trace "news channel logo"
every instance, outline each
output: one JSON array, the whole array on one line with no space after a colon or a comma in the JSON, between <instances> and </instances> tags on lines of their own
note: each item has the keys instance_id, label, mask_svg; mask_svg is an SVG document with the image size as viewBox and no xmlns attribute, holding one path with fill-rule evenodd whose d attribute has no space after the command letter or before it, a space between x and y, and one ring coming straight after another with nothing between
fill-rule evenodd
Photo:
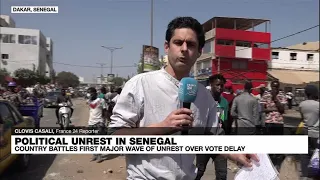
<instances>
[{"instance_id":1,"label":"news channel logo","mask_svg":"<svg viewBox=\"0 0 320 180\"><path fill-rule=\"evenodd\" d=\"M58 13L59 11L59 10L58 6L11 6L11 13Z\"/></svg>"}]
</instances>

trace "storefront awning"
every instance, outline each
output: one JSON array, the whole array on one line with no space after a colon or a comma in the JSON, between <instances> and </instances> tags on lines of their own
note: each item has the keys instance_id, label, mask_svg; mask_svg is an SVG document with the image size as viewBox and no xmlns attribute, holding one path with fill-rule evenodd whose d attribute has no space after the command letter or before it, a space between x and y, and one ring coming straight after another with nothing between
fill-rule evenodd
<instances>
[{"instance_id":1,"label":"storefront awning","mask_svg":"<svg viewBox=\"0 0 320 180\"><path fill-rule=\"evenodd\" d=\"M272 76L278 79L281 83L292 84L301 84L319 81L319 72L313 71L307 71L289 70L268 70L268 73Z\"/></svg>"}]
</instances>

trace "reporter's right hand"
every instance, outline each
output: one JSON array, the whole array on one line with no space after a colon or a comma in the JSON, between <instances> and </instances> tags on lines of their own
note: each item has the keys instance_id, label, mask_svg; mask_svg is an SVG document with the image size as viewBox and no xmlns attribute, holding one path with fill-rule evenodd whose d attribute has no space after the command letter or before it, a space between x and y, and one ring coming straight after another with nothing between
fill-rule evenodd
<instances>
[{"instance_id":1,"label":"reporter's right hand","mask_svg":"<svg viewBox=\"0 0 320 180\"><path fill-rule=\"evenodd\" d=\"M192 111L189 109L185 108L181 108L170 113L165 120L160 123L160 126L163 127L168 127L172 128L179 129L179 130L184 129L187 127L192 127L193 122Z\"/></svg>"}]
</instances>

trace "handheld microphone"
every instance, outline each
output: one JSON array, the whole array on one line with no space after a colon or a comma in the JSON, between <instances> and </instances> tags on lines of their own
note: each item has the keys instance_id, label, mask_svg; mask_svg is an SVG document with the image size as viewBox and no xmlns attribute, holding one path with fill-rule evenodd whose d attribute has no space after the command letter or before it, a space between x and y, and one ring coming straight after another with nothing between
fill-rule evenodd
<instances>
[{"instance_id":1,"label":"handheld microphone","mask_svg":"<svg viewBox=\"0 0 320 180\"><path fill-rule=\"evenodd\" d=\"M198 88L198 84L197 80L194 79L189 77L185 77L187 78L182 78L180 82L179 93L179 99L183 104L183 108L187 108L190 109L191 105L191 103L195 101L197 94ZM188 135L188 130L183 130L182 133L182 135Z\"/></svg>"}]
</instances>

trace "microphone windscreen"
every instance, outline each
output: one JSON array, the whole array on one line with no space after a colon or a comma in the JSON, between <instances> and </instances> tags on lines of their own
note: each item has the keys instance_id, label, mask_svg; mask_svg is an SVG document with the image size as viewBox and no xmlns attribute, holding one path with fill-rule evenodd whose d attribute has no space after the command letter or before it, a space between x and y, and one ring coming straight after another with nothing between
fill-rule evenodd
<instances>
[{"instance_id":1,"label":"microphone windscreen","mask_svg":"<svg viewBox=\"0 0 320 180\"><path fill-rule=\"evenodd\" d=\"M181 102L190 103L194 102L196 98L198 89L198 82L194 78L186 77L182 79L181 80L179 86L179 99Z\"/></svg>"}]
</instances>

